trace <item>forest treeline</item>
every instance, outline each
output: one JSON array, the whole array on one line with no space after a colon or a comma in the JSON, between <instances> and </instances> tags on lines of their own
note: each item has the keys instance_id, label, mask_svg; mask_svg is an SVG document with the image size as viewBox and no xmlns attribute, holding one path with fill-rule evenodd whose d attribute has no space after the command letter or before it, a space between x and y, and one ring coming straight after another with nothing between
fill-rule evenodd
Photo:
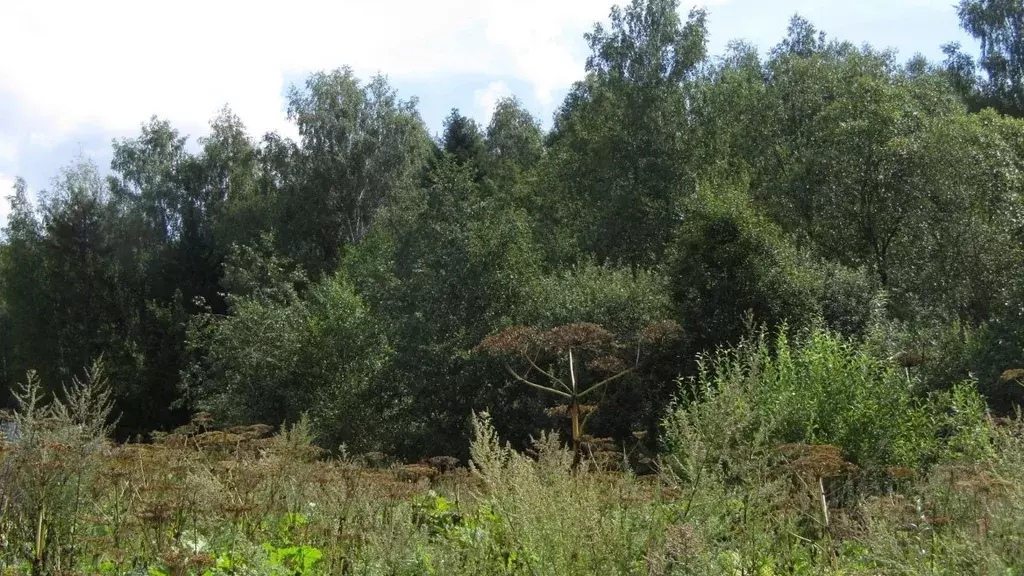
<instances>
[{"instance_id":1,"label":"forest treeline","mask_svg":"<svg viewBox=\"0 0 1024 576\"><path fill-rule=\"evenodd\" d=\"M511 376L500 359L480 352L481 341L515 325L543 331L569 324L596 323L625 342L636 342L651 325L679 324L678 338L638 346L635 369L602 391L587 429L599 437L658 439L659 424L680 392L679 380L697 374L699 354L739 342L756 325L798 334L815 327L874 344L879 354L903 358L922 395L969 380L998 411L1024 398L1024 387L999 379L1004 370L1024 366L1024 50L1019 3L1005 0L963 0L961 23L981 44L978 60L951 44L942 63L831 39L798 16L770 51L733 41L723 56L710 55L705 11L681 15L677 0L632 0L585 36L590 49L583 79L573 86L546 131L515 97L499 101L486 127L453 109L438 139L430 136L413 99L403 100L383 77L360 79L348 68L314 74L288 94L288 115L298 128L298 142L273 133L255 136L225 107L195 149L168 122L153 118L135 138L116 140L108 178L86 159L70 164L33 203L19 179L0 250L0 392L4 397L32 369L53 392L100 359L114 390L121 439L174 428L201 410L221 424L296 422L305 413L323 446L415 458L445 454L466 456L472 411L488 410L502 434L520 443L552 423L548 396Z\"/></svg>"}]
</instances>

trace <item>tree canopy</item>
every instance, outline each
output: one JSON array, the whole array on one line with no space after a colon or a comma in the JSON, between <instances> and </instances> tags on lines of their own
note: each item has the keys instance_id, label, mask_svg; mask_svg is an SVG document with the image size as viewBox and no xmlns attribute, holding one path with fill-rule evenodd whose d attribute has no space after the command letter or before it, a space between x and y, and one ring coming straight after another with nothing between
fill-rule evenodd
<instances>
[{"instance_id":1,"label":"tree canopy","mask_svg":"<svg viewBox=\"0 0 1024 576\"><path fill-rule=\"evenodd\" d=\"M971 377L996 411L1024 400L1024 389L998 376L1024 364L1024 162L1024 5L1018 0L961 0L958 16L981 46L978 60L951 43L944 61L901 60L890 50L835 40L798 16L768 51L735 40L721 56L708 54L709 18L704 9L682 14L677 0L632 0L586 34L587 62L547 129L519 98L500 99L485 126L454 108L434 139L411 98L401 97L383 75L361 80L350 67L315 73L287 93L287 111L300 136L252 135L229 108L220 111L196 146L167 121L153 117L136 136L115 141L108 177L85 157L73 160L34 201L21 180L9 191L12 209L0 241L0 390L4 398L31 368L54 393L101 357L111 384L123 439L171 429L201 410L224 424L295 422L305 414L325 447L388 452L408 458L445 454L464 456L472 411L489 409L497 425L517 444L554 422L545 412L550 394L521 384L497 358L473 352L503 333L551 334L561 326L586 326L616 336L604 357L627 357L617 343L640 341L648 326L681 326L674 338L645 350L643 359L600 393L588 432L621 439L643 430L652 444L678 390L675 381L699 374L699 355L743 340L752 323L783 334L823 327L892 352L912 346L931 360L920 368L925 394ZM568 356L541 347L519 360L554 375Z\"/></svg>"}]
</instances>

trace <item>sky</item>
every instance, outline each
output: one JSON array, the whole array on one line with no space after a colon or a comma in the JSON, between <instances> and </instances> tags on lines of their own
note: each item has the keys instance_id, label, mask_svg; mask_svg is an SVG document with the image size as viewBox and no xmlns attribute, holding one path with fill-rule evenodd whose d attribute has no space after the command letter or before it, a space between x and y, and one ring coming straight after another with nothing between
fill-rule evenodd
<instances>
[{"instance_id":1,"label":"sky","mask_svg":"<svg viewBox=\"0 0 1024 576\"><path fill-rule=\"evenodd\" d=\"M80 156L92 159L104 171L110 163L112 140L134 136L152 115L167 119L193 141L207 132L208 123L222 106L229 105L255 136L274 130L294 137L295 129L285 118L285 95L290 84L301 84L308 73L350 65L362 79L382 72L403 98L418 97L420 112L431 131L439 133L444 118L453 106L484 124L498 98L515 94L546 125L571 84L582 77L587 50L583 35L598 21L606 21L614 0L290 0L286 2L219 0L0 0L0 196L0 225L10 208L6 198L17 175L25 178L31 192L46 188L58 169ZM798 13L835 38L897 49L903 58L919 53L937 61L942 43L956 41L973 50L976 43L959 29L953 0L703 0L710 12L711 54L721 54L730 40L743 39L765 50L781 41L791 15ZM682 11L694 5L683 0Z\"/></svg>"}]
</instances>

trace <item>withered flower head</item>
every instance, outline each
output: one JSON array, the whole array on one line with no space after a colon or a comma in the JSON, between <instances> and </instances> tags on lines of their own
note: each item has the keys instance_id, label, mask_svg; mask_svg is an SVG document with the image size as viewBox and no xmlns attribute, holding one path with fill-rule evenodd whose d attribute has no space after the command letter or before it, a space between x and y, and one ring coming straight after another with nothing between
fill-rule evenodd
<instances>
[{"instance_id":1,"label":"withered flower head","mask_svg":"<svg viewBox=\"0 0 1024 576\"><path fill-rule=\"evenodd\" d=\"M547 348L560 353L569 350L570 348L595 352L606 351L614 345L614 335L609 331L600 325L591 323L577 323L558 326L544 333L540 336Z\"/></svg>"},{"instance_id":2,"label":"withered flower head","mask_svg":"<svg viewBox=\"0 0 1024 576\"><path fill-rule=\"evenodd\" d=\"M829 445L787 444L779 447L780 451L787 459L789 465L795 472L812 476L825 478L837 476L843 472L854 468L854 466L843 459L841 449L837 446Z\"/></svg>"},{"instance_id":3,"label":"withered flower head","mask_svg":"<svg viewBox=\"0 0 1024 576\"><path fill-rule=\"evenodd\" d=\"M503 330L497 334L489 336L482 341L475 349L497 355L517 354L524 354L539 343L539 333L531 328L523 326L513 326Z\"/></svg>"},{"instance_id":4,"label":"withered flower head","mask_svg":"<svg viewBox=\"0 0 1024 576\"><path fill-rule=\"evenodd\" d=\"M959 489L972 491L981 494L985 494L1003 492L1009 490L1013 485L1009 482L1001 478L993 476L985 472L955 482L955 486Z\"/></svg>"},{"instance_id":5,"label":"withered flower head","mask_svg":"<svg viewBox=\"0 0 1024 576\"><path fill-rule=\"evenodd\" d=\"M439 472L447 472L455 469L459 467L460 463L458 459L450 456L437 456L426 459L423 463L433 468Z\"/></svg>"},{"instance_id":6,"label":"withered flower head","mask_svg":"<svg viewBox=\"0 0 1024 576\"><path fill-rule=\"evenodd\" d=\"M682 328L676 321L671 320L654 323L648 326L642 331L640 339L642 344L659 344L679 340L682 336Z\"/></svg>"},{"instance_id":7,"label":"withered flower head","mask_svg":"<svg viewBox=\"0 0 1024 576\"><path fill-rule=\"evenodd\" d=\"M906 350L898 353L893 358L901 367L908 368L919 366L925 363L926 359L922 354L915 350Z\"/></svg>"},{"instance_id":8,"label":"withered flower head","mask_svg":"<svg viewBox=\"0 0 1024 576\"><path fill-rule=\"evenodd\" d=\"M567 405L558 405L546 409L545 411L546 415L553 418L556 417L566 417L569 413L570 407Z\"/></svg>"},{"instance_id":9,"label":"withered flower head","mask_svg":"<svg viewBox=\"0 0 1024 576\"><path fill-rule=\"evenodd\" d=\"M198 412L192 416L191 422L198 426L207 427L213 424L213 420L210 414L206 412Z\"/></svg>"},{"instance_id":10,"label":"withered flower head","mask_svg":"<svg viewBox=\"0 0 1024 576\"><path fill-rule=\"evenodd\" d=\"M914 470L906 467L898 466L893 467L889 467L887 470L889 476L895 479L907 479L912 478L917 474Z\"/></svg>"},{"instance_id":11,"label":"withered flower head","mask_svg":"<svg viewBox=\"0 0 1024 576\"><path fill-rule=\"evenodd\" d=\"M614 356L601 356L593 360L587 364L588 368L596 372L600 372L613 374L625 371L627 368L626 364L621 358Z\"/></svg>"},{"instance_id":12,"label":"withered flower head","mask_svg":"<svg viewBox=\"0 0 1024 576\"><path fill-rule=\"evenodd\" d=\"M571 406L563 404L564 405L558 405L545 409L545 414L550 417L568 417L571 412ZM579 414L585 416L593 413L597 411L599 407L597 405L587 404L580 404L578 407Z\"/></svg>"},{"instance_id":13,"label":"withered flower head","mask_svg":"<svg viewBox=\"0 0 1024 576\"><path fill-rule=\"evenodd\" d=\"M417 482L423 479L432 479L439 472L434 468L425 464L408 464L394 469L394 473L397 479L404 482Z\"/></svg>"},{"instance_id":14,"label":"withered flower head","mask_svg":"<svg viewBox=\"0 0 1024 576\"><path fill-rule=\"evenodd\" d=\"M229 446L236 445L246 439L241 435L223 431L211 431L200 434L193 439L198 444L204 446Z\"/></svg>"},{"instance_id":15,"label":"withered flower head","mask_svg":"<svg viewBox=\"0 0 1024 576\"><path fill-rule=\"evenodd\" d=\"M1024 369L1018 369L1009 369L1003 372L1000 377L1000 381L1003 382L1016 381L1024 379Z\"/></svg>"},{"instance_id":16,"label":"withered flower head","mask_svg":"<svg viewBox=\"0 0 1024 576\"><path fill-rule=\"evenodd\" d=\"M615 451L615 444L614 439L605 437L595 437L587 434L583 434L580 439L581 443L594 451Z\"/></svg>"},{"instance_id":17,"label":"withered flower head","mask_svg":"<svg viewBox=\"0 0 1024 576\"><path fill-rule=\"evenodd\" d=\"M244 437L244 439L249 440L258 439L266 437L273 431L273 427L263 424L256 424L252 425L238 425L227 429L226 432Z\"/></svg>"}]
</instances>

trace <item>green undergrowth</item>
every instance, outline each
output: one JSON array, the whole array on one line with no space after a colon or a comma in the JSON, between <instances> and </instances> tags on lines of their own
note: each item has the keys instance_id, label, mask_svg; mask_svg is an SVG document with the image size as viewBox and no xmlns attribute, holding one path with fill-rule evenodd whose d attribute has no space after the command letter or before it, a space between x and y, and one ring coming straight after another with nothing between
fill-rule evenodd
<instances>
[{"instance_id":1,"label":"green undergrowth","mask_svg":"<svg viewBox=\"0 0 1024 576\"><path fill-rule=\"evenodd\" d=\"M912 370L831 333L819 331L795 340L754 335L741 345L707 358L698 378L680 384L679 400L662 424L667 441L657 459L657 474L634 475L625 456L586 461L575 467L573 453L555 433L539 433L528 452L517 451L502 441L488 414L475 414L468 467L446 457L407 465L387 464L381 455L327 457L312 444L313 434L305 420L275 432L267 425L218 428L201 414L188 426L144 444L117 445L108 441L109 399L100 369L68 389L60 402L46 402L32 377L19 395L18 434L0 446L0 574L204 575L582 575L985 574L1024 574L1024 420L991 418L971 386L957 385L941 393L921 394Z\"/></svg>"}]
</instances>

